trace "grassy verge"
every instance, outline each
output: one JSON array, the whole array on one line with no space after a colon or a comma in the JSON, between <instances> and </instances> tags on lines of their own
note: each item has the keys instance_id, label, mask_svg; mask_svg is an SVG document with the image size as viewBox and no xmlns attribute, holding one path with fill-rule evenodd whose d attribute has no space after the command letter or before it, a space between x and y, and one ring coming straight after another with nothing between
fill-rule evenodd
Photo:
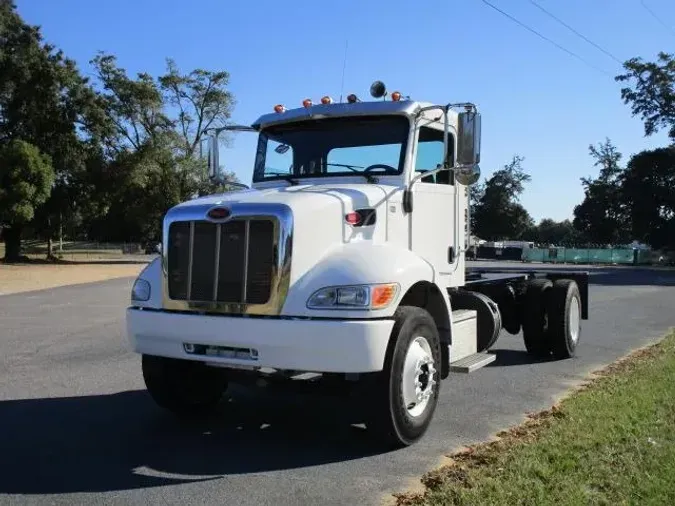
<instances>
[{"instance_id":1,"label":"grassy verge","mask_svg":"<svg viewBox=\"0 0 675 506\"><path fill-rule=\"evenodd\" d=\"M675 339L675 333L670 333L664 340L653 346L640 350L597 374L591 381L548 411L531 416L523 425L501 433L496 441L482 444L453 456L450 465L427 474L422 480L427 489L424 494L398 496L398 505L430 505L453 504L470 505L533 504L577 505L585 504L675 504Z\"/></svg>"}]
</instances>

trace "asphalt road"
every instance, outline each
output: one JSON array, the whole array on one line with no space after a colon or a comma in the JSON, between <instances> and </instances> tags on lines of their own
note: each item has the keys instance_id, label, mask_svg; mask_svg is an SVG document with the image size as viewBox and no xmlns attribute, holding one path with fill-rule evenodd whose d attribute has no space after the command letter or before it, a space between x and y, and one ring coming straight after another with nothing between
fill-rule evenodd
<instances>
[{"instance_id":1,"label":"asphalt road","mask_svg":"<svg viewBox=\"0 0 675 506\"><path fill-rule=\"evenodd\" d=\"M548 407L559 395L589 372L662 335L675 321L675 272L622 268L592 269L591 320L585 322L577 359L535 364L525 355L521 337L503 333L494 348L498 361L470 375L454 374L445 382L433 426L421 443L397 452L378 453L358 427L349 426L352 414L347 406L311 397L236 391L233 399L224 403L221 413L203 422L178 422L155 407L143 389L139 358L127 351L123 315L132 281L120 280L0 297L0 504L230 504L235 505L376 504L390 494L420 482L419 477L457 446L486 439L502 428L520 422L526 413Z\"/></svg>"}]
</instances>

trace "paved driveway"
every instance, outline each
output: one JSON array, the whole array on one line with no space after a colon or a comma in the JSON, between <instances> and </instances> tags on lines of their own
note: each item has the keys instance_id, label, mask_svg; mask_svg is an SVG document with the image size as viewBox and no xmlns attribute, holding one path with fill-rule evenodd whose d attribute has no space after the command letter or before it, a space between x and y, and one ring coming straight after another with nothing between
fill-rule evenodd
<instances>
[{"instance_id":1,"label":"paved driveway","mask_svg":"<svg viewBox=\"0 0 675 506\"><path fill-rule=\"evenodd\" d=\"M423 441L411 448L380 455L370 446L362 431L349 425L350 412L345 405L308 397L236 391L234 400L223 405L223 413L203 422L179 423L156 408L144 392L138 356L127 352L123 315L132 281L121 280L0 297L0 504L228 504L235 505L375 504L391 493L418 482L419 477L456 446L485 439L504 426L520 422L525 412L546 408L569 386L592 370L658 337L675 323L675 273L623 268L619 269L592 269L591 320L585 323L577 360L535 364L525 355L521 337L504 333L494 348L499 357L495 363L470 375L452 375L444 385L434 424Z\"/></svg>"}]
</instances>

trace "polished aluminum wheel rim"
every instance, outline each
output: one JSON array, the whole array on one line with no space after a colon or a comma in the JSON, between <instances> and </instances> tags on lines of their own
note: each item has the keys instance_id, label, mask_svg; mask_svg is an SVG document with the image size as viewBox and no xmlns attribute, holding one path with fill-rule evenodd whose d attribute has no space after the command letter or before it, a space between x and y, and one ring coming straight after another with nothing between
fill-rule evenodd
<instances>
[{"instance_id":1,"label":"polished aluminum wheel rim","mask_svg":"<svg viewBox=\"0 0 675 506\"><path fill-rule=\"evenodd\" d=\"M420 416L424 411L430 399L434 392L436 385L435 375L436 371L430 345L426 338L418 335L409 345L404 362L402 379L403 383L403 400L406 408L410 416L415 417Z\"/></svg>"}]
</instances>

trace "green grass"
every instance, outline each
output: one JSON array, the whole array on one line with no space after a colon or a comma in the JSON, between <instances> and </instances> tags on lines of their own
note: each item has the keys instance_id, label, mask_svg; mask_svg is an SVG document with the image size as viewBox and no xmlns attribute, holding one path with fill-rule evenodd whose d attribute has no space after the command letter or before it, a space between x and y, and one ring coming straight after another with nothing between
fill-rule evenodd
<instances>
[{"instance_id":1,"label":"green grass","mask_svg":"<svg viewBox=\"0 0 675 506\"><path fill-rule=\"evenodd\" d=\"M453 456L451 465L429 473L422 480L427 487L424 494L398 496L398 505L575 505L620 505L625 504L658 505L675 504L675 333L671 333L660 343L637 352L599 373L593 380L550 410L533 416L523 425L499 434L498 440L480 445Z\"/></svg>"}]
</instances>

